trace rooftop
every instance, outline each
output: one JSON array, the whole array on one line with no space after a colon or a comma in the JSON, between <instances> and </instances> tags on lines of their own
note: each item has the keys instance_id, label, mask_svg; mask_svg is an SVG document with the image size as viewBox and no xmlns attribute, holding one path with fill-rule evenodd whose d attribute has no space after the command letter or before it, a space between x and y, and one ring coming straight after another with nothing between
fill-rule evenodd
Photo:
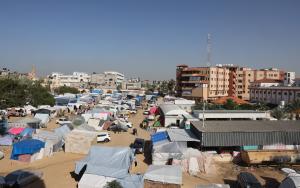
<instances>
[{"instance_id":1,"label":"rooftop","mask_svg":"<svg viewBox=\"0 0 300 188\"><path fill-rule=\"evenodd\" d=\"M300 130L300 121L205 121L205 125L203 128L202 123L202 121L194 121L190 122L200 131L203 132L276 132L280 131L285 132L299 132Z\"/></svg>"}]
</instances>

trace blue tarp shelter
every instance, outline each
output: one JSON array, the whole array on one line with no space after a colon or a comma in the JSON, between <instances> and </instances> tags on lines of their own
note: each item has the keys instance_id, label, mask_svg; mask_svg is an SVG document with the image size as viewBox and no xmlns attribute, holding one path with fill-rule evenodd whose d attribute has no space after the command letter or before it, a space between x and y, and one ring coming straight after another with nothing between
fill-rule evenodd
<instances>
[{"instance_id":1,"label":"blue tarp shelter","mask_svg":"<svg viewBox=\"0 0 300 188\"><path fill-rule=\"evenodd\" d=\"M86 169L85 173L108 177L119 178L123 178L128 177L128 171L132 163L134 156L134 152L128 147L110 147L96 146L92 146L87 157L80 161L76 162L75 173L79 174L86 165Z\"/></svg>"},{"instance_id":2,"label":"blue tarp shelter","mask_svg":"<svg viewBox=\"0 0 300 188\"><path fill-rule=\"evenodd\" d=\"M11 159L16 160L18 160L18 156L24 154L32 154L36 153L40 151L40 149L45 147L45 143L39 140L33 139L25 139L27 140L23 140L14 144L13 143L13 147L11 155Z\"/></svg>"},{"instance_id":3,"label":"blue tarp shelter","mask_svg":"<svg viewBox=\"0 0 300 188\"><path fill-rule=\"evenodd\" d=\"M168 140L168 135L166 131L162 131L164 132L158 132L154 134L151 135L151 139L152 143L154 143L165 140Z\"/></svg>"}]
</instances>

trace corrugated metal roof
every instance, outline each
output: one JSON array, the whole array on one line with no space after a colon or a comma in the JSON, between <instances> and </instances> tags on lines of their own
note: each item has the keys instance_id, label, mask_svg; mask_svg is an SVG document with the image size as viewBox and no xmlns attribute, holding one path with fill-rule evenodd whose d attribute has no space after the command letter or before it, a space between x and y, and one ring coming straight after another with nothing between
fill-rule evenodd
<instances>
[{"instance_id":1,"label":"corrugated metal roof","mask_svg":"<svg viewBox=\"0 0 300 188\"><path fill-rule=\"evenodd\" d=\"M205 125L203 128L202 123L202 121L193 121L191 122L199 131L204 132L268 132L279 131L300 132L300 121L255 121L247 120L245 121L205 121Z\"/></svg>"},{"instance_id":2,"label":"corrugated metal roof","mask_svg":"<svg viewBox=\"0 0 300 188\"><path fill-rule=\"evenodd\" d=\"M171 141L173 142L184 141L193 141L200 142L200 140L196 138L196 137L191 131L183 129L168 129L167 132Z\"/></svg>"},{"instance_id":3,"label":"corrugated metal roof","mask_svg":"<svg viewBox=\"0 0 300 188\"><path fill-rule=\"evenodd\" d=\"M210 147L211 146L234 146L257 145L270 145L279 143L289 145L300 144L300 121L205 121L205 127L202 127L201 122L192 122L191 130L200 140L202 146Z\"/></svg>"},{"instance_id":4,"label":"corrugated metal roof","mask_svg":"<svg viewBox=\"0 0 300 188\"><path fill-rule=\"evenodd\" d=\"M262 114L266 113L265 111L261 111L249 110L205 110L204 113L262 113ZM201 113L204 111L200 110L194 110L193 113Z\"/></svg>"}]
</instances>

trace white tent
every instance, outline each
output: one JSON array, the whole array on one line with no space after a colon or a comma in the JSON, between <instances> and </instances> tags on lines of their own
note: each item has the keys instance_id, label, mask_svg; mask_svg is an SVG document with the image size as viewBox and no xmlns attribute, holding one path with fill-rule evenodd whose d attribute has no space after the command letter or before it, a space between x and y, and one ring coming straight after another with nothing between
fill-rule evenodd
<instances>
[{"instance_id":1,"label":"white tent","mask_svg":"<svg viewBox=\"0 0 300 188\"><path fill-rule=\"evenodd\" d=\"M150 165L148 169L144 175L144 179L156 182L161 182L165 184L177 184L181 185L182 183L182 174L181 167L176 165Z\"/></svg>"},{"instance_id":2,"label":"white tent","mask_svg":"<svg viewBox=\"0 0 300 188\"><path fill-rule=\"evenodd\" d=\"M97 136L97 132L88 131L82 130L75 130L77 129L73 130L68 134L66 135L65 142L65 152L75 153L84 154L88 154L90 148L92 144L93 140L95 140L96 136Z\"/></svg>"}]
</instances>

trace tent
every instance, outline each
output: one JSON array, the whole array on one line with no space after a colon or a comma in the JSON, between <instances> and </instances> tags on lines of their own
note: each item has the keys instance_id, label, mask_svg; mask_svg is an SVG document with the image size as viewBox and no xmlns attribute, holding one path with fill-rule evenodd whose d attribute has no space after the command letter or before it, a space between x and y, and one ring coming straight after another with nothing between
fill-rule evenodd
<instances>
[{"instance_id":1,"label":"tent","mask_svg":"<svg viewBox=\"0 0 300 188\"><path fill-rule=\"evenodd\" d=\"M11 155L11 159L16 160L18 160L18 156L24 154L30 154L30 155L38 152L43 148L45 147L45 142L39 141L41 140L31 139L25 139L27 140L23 140L14 144L13 143L13 147Z\"/></svg>"},{"instance_id":2,"label":"tent","mask_svg":"<svg viewBox=\"0 0 300 188\"><path fill-rule=\"evenodd\" d=\"M30 127L33 128L40 128L40 126L41 120L37 118L27 117L21 119L15 122L17 123L21 123L25 124Z\"/></svg>"},{"instance_id":3,"label":"tent","mask_svg":"<svg viewBox=\"0 0 300 188\"><path fill-rule=\"evenodd\" d=\"M158 142L163 140L167 140L168 138L167 132L165 131L161 132L158 132L151 135L151 139L152 143Z\"/></svg>"},{"instance_id":4,"label":"tent","mask_svg":"<svg viewBox=\"0 0 300 188\"><path fill-rule=\"evenodd\" d=\"M230 188L230 185L226 184L211 184L207 185L197 185L196 188Z\"/></svg>"},{"instance_id":5,"label":"tent","mask_svg":"<svg viewBox=\"0 0 300 188\"><path fill-rule=\"evenodd\" d=\"M55 129L54 128L54 133L60 137L61 138L65 139L67 135L67 134L71 132L71 130L68 125L64 125L60 127L59 127Z\"/></svg>"},{"instance_id":6,"label":"tent","mask_svg":"<svg viewBox=\"0 0 300 188\"><path fill-rule=\"evenodd\" d=\"M152 182L155 184L164 184L168 187L166 184L175 184L181 186L182 182L182 174L181 167L176 165L150 165L145 174L144 173L145 187L151 187L146 185L151 183ZM165 186L161 185L160 187L164 187ZM147 181L151 181L151 182L147 182ZM155 187L157 186L152 186Z\"/></svg>"},{"instance_id":7,"label":"tent","mask_svg":"<svg viewBox=\"0 0 300 188\"><path fill-rule=\"evenodd\" d=\"M117 178L114 178L102 176L91 174L83 174L83 175L80 180L78 184L78 188L103 188L107 183L112 181L116 179Z\"/></svg>"},{"instance_id":8,"label":"tent","mask_svg":"<svg viewBox=\"0 0 300 188\"><path fill-rule=\"evenodd\" d=\"M12 145L12 140L13 140L11 136L9 135L4 135L6 136L1 137L3 136L0 136L0 147L1 145L4 146L8 146Z\"/></svg>"},{"instance_id":9,"label":"tent","mask_svg":"<svg viewBox=\"0 0 300 188\"><path fill-rule=\"evenodd\" d=\"M97 135L97 132L82 130L75 130L77 129L73 130L68 134L66 135L65 140L65 152L75 153L82 154L88 154L89 150L92 145L93 139L94 141Z\"/></svg>"},{"instance_id":10,"label":"tent","mask_svg":"<svg viewBox=\"0 0 300 188\"><path fill-rule=\"evenodd\" d=\"M128 147L108 147L96 146L92 146L87 157L80 161L76 162L75 174L79 174L86 165L86 169L85 173L108 177L119 178L124 178L128 176L128 172L134 158L134 154L132 150Z\"/></svg>"},{"instance_id":11,"label":"tent","mask_svg":"<svg viewBox=\"0 0 300 188\"><path fill-rule=\"evenodd\" d=\"M47 124L50 120L50 116L48 114L38 113L34 115L34 117L41 120L41 125L42 127L46 127Z\"/></svg>"},{"instance_id":12,"label":"tent","mask_svg":"<svg viewBox=\"0 0 300 188\"><path fill-rule=\"evenodd\" d=\"M47 156L52 156L54 151L55 152L56 152L60 150L63 144L62 138L61 138L53 132L42 130L37 130L37 133L32 136L35 139L45 142L45 149L44 154Z\"/></svg>"}]
</instances>

